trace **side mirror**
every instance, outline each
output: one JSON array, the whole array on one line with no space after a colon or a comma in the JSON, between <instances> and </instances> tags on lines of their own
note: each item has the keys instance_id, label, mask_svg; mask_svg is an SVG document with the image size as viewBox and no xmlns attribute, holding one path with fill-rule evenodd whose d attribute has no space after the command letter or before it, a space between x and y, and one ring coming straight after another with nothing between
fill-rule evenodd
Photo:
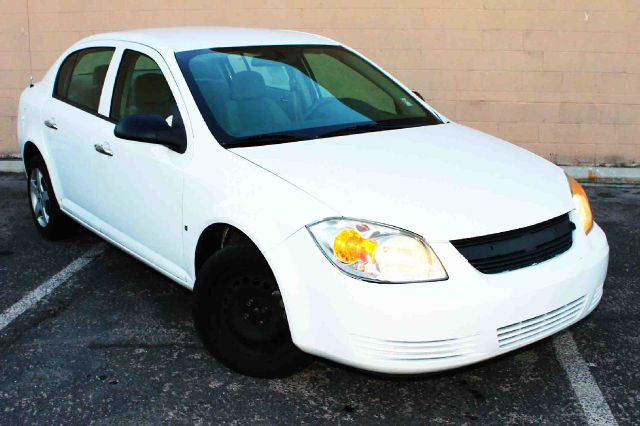
<instances>
[{"instance_id":1,"label":"side mirror","mask_svg":"<svg viewBox=\"0 0 640 426\"><path fill-rule=\"evenodd\" d=\"M417 91L413 91L413 93L423 101L425 101L424 97Z\"/></svg>"},{"instance_id":2,"label":"side mirror","mask_svg":"<svg viewBox=\"0 0 640 426\"><path fill-rule=\"evenodd\" d=\"M182 153L186 152L186 134L183 128L172 128L160 115L150 114L139 114L125 117L117 124L114 130L114 135L119 138L129 140L163 145L177 152Z\"/></svg>"}]
</instances>

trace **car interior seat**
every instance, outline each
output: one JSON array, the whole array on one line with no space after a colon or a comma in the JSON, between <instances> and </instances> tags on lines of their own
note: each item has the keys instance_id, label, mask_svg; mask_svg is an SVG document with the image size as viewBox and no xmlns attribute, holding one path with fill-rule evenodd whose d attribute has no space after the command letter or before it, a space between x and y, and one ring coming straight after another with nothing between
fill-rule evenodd
<instances>
[{"instance_id":1,"label":"car interior seat","mask_svg":"<svg viewBox=\"0 0 640 426\"><path fill-rule=\"evenodd\" d=\"M171 115L176 104L169 87L163 75L154 73L146 73L136 77L133 86L133 102L129 114L156 114L161 116L165 119Z\"/></svg>"},{"instance_id":2,"label":"car interior seat","mask_svg":"<svg viewBox=\"0 0 640 426\"><path fill-rule=\"evenodd\" d=\"M234 135L270 133L291 122L288 116L278 104L278 103L266 95L266 87L262 74L252 71L242 71L234 75L230 87L230 98L225 104L223 117L226 124L226 130Z\"/></svg>"}]
</instances>

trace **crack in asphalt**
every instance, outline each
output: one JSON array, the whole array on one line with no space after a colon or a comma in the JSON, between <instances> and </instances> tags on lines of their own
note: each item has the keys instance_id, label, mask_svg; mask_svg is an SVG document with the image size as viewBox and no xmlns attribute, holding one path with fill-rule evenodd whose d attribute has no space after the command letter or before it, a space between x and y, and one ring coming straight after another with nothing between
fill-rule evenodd
<instances>
[{"instance_id":1,"label":"crack in asphalt","mask_svg":"<svg viewBox=\"0 0 640 426\"><path fill-rule=\"evenodd\" d=\"M193 343L177 343L173 342L161 343L148 343L125 341L124 342L102 343L101 342L88 344L86 348L93 349L145 349L168 348L200 349L204 349L203 344Z\"/></svg>"}]
</instances>

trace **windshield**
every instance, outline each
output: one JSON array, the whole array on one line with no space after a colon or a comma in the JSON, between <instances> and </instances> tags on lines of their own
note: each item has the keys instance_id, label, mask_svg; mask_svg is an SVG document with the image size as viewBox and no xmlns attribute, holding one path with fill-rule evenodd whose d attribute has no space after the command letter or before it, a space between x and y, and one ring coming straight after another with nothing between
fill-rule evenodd
<instances>
[{"instance_id":1,"label":"windshield","mask_svg":"<svg viewBox=\"0 0 640 426\"><path fill-rule=\"evenodd\" d=\"M303 45L203 49L176 53L177 60L204 119L217 140L226 147L248 146L287 142L374 131L439 124L443 122L418 102L413 95L403 89L369 63L346 49L339 46Z\"/></svg>"}]
</instances>

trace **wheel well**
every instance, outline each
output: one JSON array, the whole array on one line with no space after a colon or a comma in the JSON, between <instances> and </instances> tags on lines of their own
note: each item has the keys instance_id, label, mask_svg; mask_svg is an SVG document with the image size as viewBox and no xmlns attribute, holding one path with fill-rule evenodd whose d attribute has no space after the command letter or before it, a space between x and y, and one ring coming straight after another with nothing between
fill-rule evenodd
<instances>
[{"instance_id":1,"label":"wheel well","mask_svg":"<svg viewBox=\"0 0 640 426\"><path fill-rule=\"evenodd\" d=\"M36 156L41 156L41 153L33 142L28 141L25 145L23 151L23 160L26 167L27 168L32 158Z\"/></svg>"},{"instance_id":2,"label":"wheel well","mask_svg":"<svg viewBox=\"0 0 640 426\"><path fill-rule=\"evenodd\" d=\"M219 250L228 245L236 245L252 247L258 250L257 247L245 233L230 225L222 223L217 223L209 226L203 231L199 238L196 248L194 263L196 275L207 259Z\"/></svg>"}]
</instances>

